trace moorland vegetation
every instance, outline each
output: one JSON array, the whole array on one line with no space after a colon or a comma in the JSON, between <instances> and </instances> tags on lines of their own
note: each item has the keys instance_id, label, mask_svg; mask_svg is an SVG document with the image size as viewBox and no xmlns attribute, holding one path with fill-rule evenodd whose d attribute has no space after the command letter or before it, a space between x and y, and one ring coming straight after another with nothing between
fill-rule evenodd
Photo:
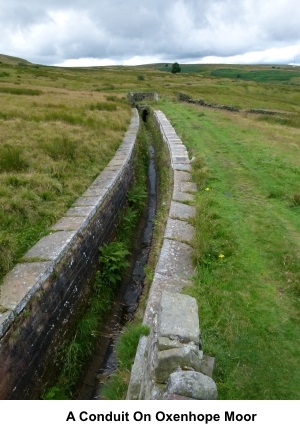
<instances>
[{"instance_id":1,"label":"moorland vegetation","mask_svg":"<svg viewBox=\"0 0 300 430\"><path fill-rule=\"evenodd\" d=\"M30 64L24 60L1 56L0 61L0 278L4 275L65 211L105 166L120 143L130 121L131 111L126 99L128 91L156 91L161 99L154 106L163 110L184 142L193 158L193 176L197 183L194 255L195 276L189 292L198 299L204 351L216 357L215 377L221 399L298 399L300 382L300 343L299 314L300 280L300 71L298 67L269 66L181 65L181 73L171 74L171 65L159 64L149 66L123 67L61 68ZM178 92L215 104L238 107L241 112L232 112L178 102L176 96ZM250 109L274 111L270 114L246 113Z\"/></svg>"}]
</instances>

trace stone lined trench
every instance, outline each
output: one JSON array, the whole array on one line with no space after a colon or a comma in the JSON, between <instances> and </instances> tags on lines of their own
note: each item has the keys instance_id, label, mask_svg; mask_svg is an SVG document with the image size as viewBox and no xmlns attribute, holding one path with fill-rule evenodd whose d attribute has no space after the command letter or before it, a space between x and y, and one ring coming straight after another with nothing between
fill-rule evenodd
<instances>
[{"instance_id":1,"label":"stone lined trench","mask_svg":"<svg viewBox=\"0 0 300 430\"><path fill-rule=\"evenodd\" d=\"M143 290L145 278L145 267L147 263L152 241L154 222L157 204L157 179L155 157L155 151L153 143L153 137L149 128L145 127L147 138L149 154L149 162L147 176L147 191L148 195L146 208L138 227L137 239L132 254L130 270L128 275L122 282L110 312L106 319L105 327L97 342L97 346L92 358L88 364L79 384L78 391L77 400L101 400L101 388L107 377L115 371L117 366L114 346L125 324L133 319L138 304L139 298ZM140 113L141 119L147 125L148 107L140 107Z\"/></svg>"}]
</instances>

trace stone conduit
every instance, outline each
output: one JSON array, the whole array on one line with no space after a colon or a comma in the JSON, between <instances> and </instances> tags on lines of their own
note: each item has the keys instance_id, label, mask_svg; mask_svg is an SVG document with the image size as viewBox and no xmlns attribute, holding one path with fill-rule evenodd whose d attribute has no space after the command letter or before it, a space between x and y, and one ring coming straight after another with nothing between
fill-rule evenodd
<instances>
[{"instance_id":1,"label":"stone conduit","mask_svg":"<svg viewBox=\"0 0 300 430\"><path fill-rule=\"evenodd\" d=\"M0 288L0 399L36 399L40 396L52 365L57 347L62 344L67 335L67 327L74 317L88 290L88 281L95 269L98 258L98 248L109 238L117 219L118 210L124 205L127 191L133 179L133 170L132 166L133 152L139 127L139 115L134 108L131 123L121 145L108 165L85 192L56 224L52 226L50 234L42 239L26 253L22 261L5 278Z\"/></svg>"},{"instance_id":2,"label":"stone conduit","mask_svg":"<svg viewBox=\"0 0 300 430\"><path fill-rule=\"evenodd\" d=\"M149 399L217 399L217 389L212 377L214 362L212 357L204 356L201 345L197 303L194 298L181 294L182 288L189 284L194 273L192 262L192 249L191 245L194 233L194 229L190 222L195 215L195 208L186 202L193 203L196 186L192 181L190 172L191 168L189 157L186 148L165 116L161 111L155 111L154 115L164 141L168 146L174 177L174 183L173 194L162 247L150 291L143 323L150 326L151 331L149 336L143 336L140 340L132 369L130 383L126 399L140 400Z\"/></svg>"}]
</instances>

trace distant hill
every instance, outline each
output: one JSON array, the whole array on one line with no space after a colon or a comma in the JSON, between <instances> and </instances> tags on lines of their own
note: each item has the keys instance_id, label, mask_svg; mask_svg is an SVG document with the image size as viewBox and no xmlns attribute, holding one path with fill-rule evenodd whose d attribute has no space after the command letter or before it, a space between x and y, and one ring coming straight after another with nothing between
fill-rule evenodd
<instances>
[{"instance_id":1,"label":"distant hill","mask_svg":"<svg viewBox=\"0 0 300 430\"><path fill-rule=\"evenodd\" d=\"M10 56L2 54L0 54L0 63L12 65L25 64L30 65L33 64L28 61L21 58Z\"/></svg>"}]
</instances>

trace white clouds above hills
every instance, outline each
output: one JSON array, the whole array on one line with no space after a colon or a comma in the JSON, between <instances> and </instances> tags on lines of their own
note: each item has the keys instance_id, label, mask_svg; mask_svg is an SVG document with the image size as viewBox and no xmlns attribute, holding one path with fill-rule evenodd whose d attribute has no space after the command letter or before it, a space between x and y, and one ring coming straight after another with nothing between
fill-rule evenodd
<instances>
[{"instance_id":1,"label":"white clouds above hills","mask_svg":"<svg viewBox=\"0 0 300 430\"><path fill-rule=\"evenodd\" d=\"M125 0L46 0L42 2L38 0L0 0L0 53L21 57L35 63L80 66L115 64L140 64L154 62L174 61L185 62L261 63L283 63L300 62L300 0Z\"/></svg>"}]
</instances>

